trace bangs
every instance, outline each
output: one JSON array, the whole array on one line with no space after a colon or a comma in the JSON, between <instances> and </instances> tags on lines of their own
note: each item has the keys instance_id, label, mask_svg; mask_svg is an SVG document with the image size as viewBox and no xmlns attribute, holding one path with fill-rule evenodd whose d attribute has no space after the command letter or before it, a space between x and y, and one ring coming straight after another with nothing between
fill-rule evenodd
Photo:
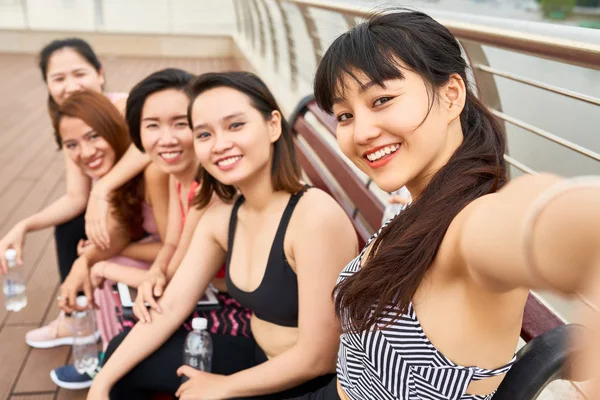
<instances>
[{"instance_id":1,"label":"bangs","mask_svg":"<svg viewBox=\"0 0 600 400\"><path fill-rule=\"evenodd\" d=\"M377 28L372 28L369 21L357 26L336 39L323 57L315 75L314 88L315 99L320 108L331 115L333 106L337 99L343 99L348 85L348 79L353 79L362 86L370 81L382 87L385 80L404 79L401 70L401 57L396 52L395 48L398 44L395 37L391 37L383 31L377 32ZM364 74L368 79L365 83L359 79L359 74Z\"/></svg>"}]
</instances>

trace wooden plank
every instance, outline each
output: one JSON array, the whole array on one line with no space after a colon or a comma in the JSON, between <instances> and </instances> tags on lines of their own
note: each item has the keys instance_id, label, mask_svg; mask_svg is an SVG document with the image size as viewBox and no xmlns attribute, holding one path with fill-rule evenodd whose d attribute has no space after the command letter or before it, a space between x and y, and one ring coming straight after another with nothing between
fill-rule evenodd
<instances>
[{"instance_id":1,"label":"wooden plank","mask_svg":"<svg viewBox=\"0 0 600 400\"><path fill-rule=\"evenodd\" d=\"M0 365L0 399L7 399L14 384L15 380L19 373L20 367L28 352L28 347L24 340L25 332L29 329L26 327L5 327L0 332Z\"/></svg>"},{"instance_id":2,"label":"wooden plank","mask_svg":"<svg viewBox=\"0 0 600 400\"><path fill-rule=\"evenodd\" d=\"M88 390L71 390L59 389L57 395L56 400L86 400L86 395L87 397Z\"/></svg>"},{"instance_id":3,"label":"wooden plank","mask_svg":"<svg viewBox=\"0 0 600 400\"><path fill-rule=\"evenodd\" d=\"M46 349L31 349L29 355L25 361L24 367L18 379L14 391L18 393L47 392L54 392L57 388L50 378L50 371L55 368L65 365L67 361L71 350L71 346L61 346L56 348Z\"/></svg>"},{"instance_id":4,"label":"wooden plank","mask_svg":"<svg viewBox=\"0 0 600 400\"><path fill-rule=\"evenodd\" d=\"M54 391L48 393L26 394L20 394L14 395L9 399L12 400L54 400L55 395Z\"/></svg>"}]
</instances>

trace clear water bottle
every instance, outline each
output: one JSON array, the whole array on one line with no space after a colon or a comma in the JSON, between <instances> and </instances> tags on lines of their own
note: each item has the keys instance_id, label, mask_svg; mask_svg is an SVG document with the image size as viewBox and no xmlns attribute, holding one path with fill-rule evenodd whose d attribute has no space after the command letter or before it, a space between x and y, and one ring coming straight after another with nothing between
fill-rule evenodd
<instances>
[{"instance_id":1,"label":"clear water bottle","mask_svg":"<svg viewBox=\"0 0 600 400\"><path fill-rule=\"evenodd\" d=\"M76 300L77 305L82 311L77 310L72 313L72 328L74 337L73 346L73 350L74 366L79 374L87 373L92 376L94 375L99 363L96 330L95 324L94 311L88 308L88 301L86 296L78 296Z\"/></svg>"},{"instance_id":2,"label":"clear water bottle","mask_svg":"<svg viewBox=\"0 0 600 400\"><path fill-rule=\"evenodd\" d=\"M7 262L8 267L8 271L4 278L2 288L4 296L5 308L9 311L18 312L27 306L26 286L23 271L23 267L18 265L16 261L17 253L15 249L7 249L4 256Z\"/></svg>"},{"instance_id":3,"label":"clear water bottle","mask_svg":"<svg viewBox=\"0 0 600 400\"><path fill-rule=\"evenodd\" d=\"M185 341L184 354L184 364L201 371L211 372L212 366L212 355L213 349L211 336L207 330L207 320L204 318L194 318L192 321L192 330L188 334ZM185 382L188 378L184 376L182 380Z\"/></svg>"}]
</instances>

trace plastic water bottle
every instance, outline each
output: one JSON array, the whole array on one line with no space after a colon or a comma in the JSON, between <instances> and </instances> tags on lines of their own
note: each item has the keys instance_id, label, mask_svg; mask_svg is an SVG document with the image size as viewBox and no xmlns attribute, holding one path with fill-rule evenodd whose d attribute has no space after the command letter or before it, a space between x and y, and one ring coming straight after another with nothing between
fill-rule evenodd
<instances>
[{"instance_id":1,"label":"plastic water bottle","mask_svg":"<svg viewBox=\"0 0 600 400\"><path fill-rule=\"evenodd\" d=\"M207 320L204 318L194 318L192 321L192 330L188 334L185 341L184 352L184 364L201 371L211 372L212 366L212 355L213 349L211 336L207 330ZM185 382L188 378L184 376L182 380Z\"/></svg>"},{"instance_id":2,"label":"plastic water bottle","mask_svg":"<svg viewBox=\"0 0 600 400\"><path fill-rule=\"evenodd\" d=\"M72 328L74 336L73 349L74 366L79 374L87 373L92 376L94 375L99 363L96 330L93 310L87 308L89 303L86 296L77 296L76 303L79 308L85 309L81 311L74 311L72 314Z\"/></svg>"},{"instance_id":3,"label":"plastic water bottle","mask_svg":"<svg viewBox=\"0 0 600 400\"><path fill-rule=\"evenodd\" d=\"M27 306L26 288L22 266L17 265L16 259L17 253L15 249L7 249L4 256L8 265L8 272L4 278L2 287L5 303L5 308L9 311L18 312Z\"/></svg>"}]
</instances>

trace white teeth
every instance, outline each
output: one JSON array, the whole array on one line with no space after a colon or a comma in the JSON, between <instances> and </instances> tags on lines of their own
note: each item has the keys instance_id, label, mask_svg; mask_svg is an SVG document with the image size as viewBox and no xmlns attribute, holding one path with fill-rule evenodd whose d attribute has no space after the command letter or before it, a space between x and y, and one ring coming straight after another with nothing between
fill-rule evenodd
<instances>
[{"instance_id":1,"label":"white teeth","mask_svg":"<svg viewBox=\"0 0 600 400\"><path fill-rule=\"evenodd\" d=\"M171 160L177 157L182 153L180 152L165 152L160 154L162 158L166 159L167 160Z\"/></svg>"},{"instance_id":2,"label":"white teeth","mask_svg":"<svg viewBox=\"0 0 600 400\"><path fill-rule=\"evenodd\" d=\"M233 164L242 158L240 157L242 156L234 156L236 157L232 157L219 161L217 164L220 166L228 166Z\"/></svg>"},{"instance_id":3,"label":"white teeth","mask_svg":"<svg viewBox=\"0 0 600 400\"><path fill-rule=\"evenodd\" d=\"M367 159L372 162L373 162L381 158L386 155L392 154L400 148L400 144L396 144L394 145L390 145L373 153L371 153L367 155Z\"/></svg>"},{"instance_id":4,"label":"white teeth","mask_svg":"<svg viewBox=\"0 0 600 400\"><path fill-rule=\"evenodd\" d=\"M89 163L88 162L88 167L93 168L98 167L102 162L102 158L98 158L93 161Z\"/></svg>"}]
</instances>

